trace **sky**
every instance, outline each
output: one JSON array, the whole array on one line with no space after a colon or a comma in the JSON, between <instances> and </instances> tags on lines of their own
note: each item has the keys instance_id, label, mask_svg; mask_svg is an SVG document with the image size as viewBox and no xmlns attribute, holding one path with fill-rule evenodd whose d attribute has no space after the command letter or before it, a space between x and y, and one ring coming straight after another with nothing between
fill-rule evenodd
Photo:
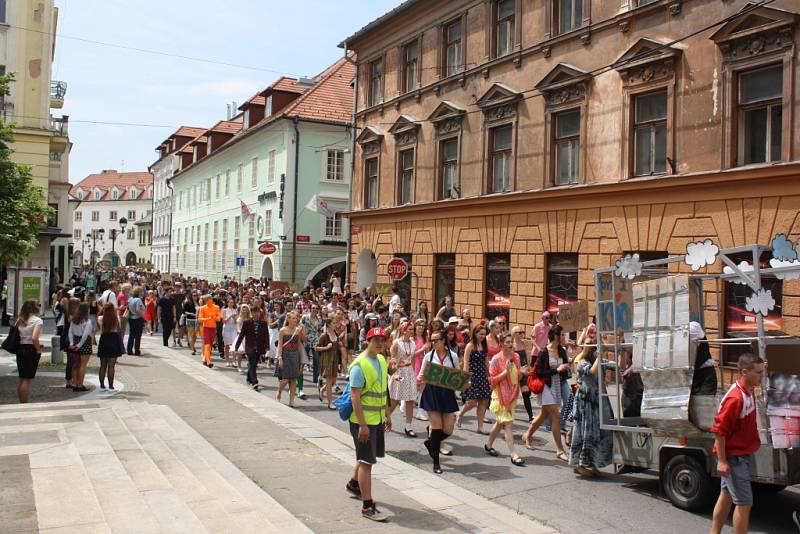
<instances>
[{"instance_id":1,"label":"sky","mask_svg":"<svg viewBox=\"0 0 800 534\"><path fill-rule=\"evenodd\" d=\"M69 84L63 109L51 112L70 116L69 134L73 145L70 157L70 181L74 183L99 170L144 171L156 160L155 147L181 125L207 128L226 117L226 104L235 101L240 104L281 75L314 76L343 55L337 44L366 24L395 7L402 0L296 0L290 3L271 0L148 0L54 0L60 11L52 78ZM202 62L120 48L110 44L249 67L245 68ZM93 44L82 40L101 41L107 45ZM148 125L133 126L120 123Z\"/></svg>"}]
</instances>

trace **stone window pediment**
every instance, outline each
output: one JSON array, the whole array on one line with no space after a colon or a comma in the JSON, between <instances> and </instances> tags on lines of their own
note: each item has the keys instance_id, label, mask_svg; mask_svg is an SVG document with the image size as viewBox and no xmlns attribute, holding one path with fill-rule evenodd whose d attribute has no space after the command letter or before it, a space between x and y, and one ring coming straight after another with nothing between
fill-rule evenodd
<instances>
[{"instance_id":1,"label":"stone window pediment","mask_svg":"<svg viewBox=\"0 0 800 534\"><path fill-rule=\"evenodd\" d=\"M455 132L460 131L462 127L463 118L467 110L447 101L442 101L427 119L434 125L437 135L443 135Z\"/></svg>"},{"instance_id":2,"label":"stone window pediment","mask_svg":"<svg viewBox=\"0 0 800 534\"><path fill-rule=\"evenodd\" d=\"M621 56L614 62L614 67L620 74L625 84L630 85L649 82L674 76L675 72L675 67L682 53L681 49L674 46L667 46L663 43L649 38L641 38Z\"/></svg>"},{"instance_id":3,"label":"stone window pediment","mask_svg":"<svg viewBox=\"0 0 800 534\"><path fill-rule=\"evenodd\" d=\"M371 126L366 126L359 135L356 140L362 148L362 151L365 155L375 153L380 151L380 147L384 136L383 132L376 128Z\"/></svg>"},{"instance_id":4,"label":"stone window pediment","mask_svg":"<svg viewBox=\"0 0 800 534\"><path fill-rule=\"evenodd\" d=\"M791 47L794 41L794 28L800 18L798 14L771 7L764 7L752 9L753 3L748 3L742 10L752 10L746 15L731 21L720 28L709 38L719 46L725 60L732 60L754 56L776 51L784 50Z\"/></svg>"},{"instance_id":5,"label":"stone window pediment","mask_svg":"<svg viewBox=\"0 0 800 534\"><path fill-rule=\"evenodd\" d=\"M406 145L415 143L417 139L417 134L421 124L420 121L408 115L400 115L393 125L391 127L389 131L395 138L396 145Z\"/></svg>"},{"instance_id":6,"label":"stone window pediment","mask_svg":"<svg viewBox=\"0 0 800 534\"><path fill-rule=\"evenodd\" d=\"M564 63L560 63L550 71L535 87L544 94L546 102L549 106L584 102L586 94L586 87L591 76L588 72L573 66Z\"/></svg>"},{"instance_id":7,"label":"stone window pediment","mask_svg":"<svg viewBox=\"0 0 800 534\"><path fill-rule=\"evenodd\" d=\"M477 100L476 104L484 113L488 121L496 121L516 117L516 105L523 97L522 93L513 89L506 85L498 82L496 82Z\"/></svg>"}]
</instances>

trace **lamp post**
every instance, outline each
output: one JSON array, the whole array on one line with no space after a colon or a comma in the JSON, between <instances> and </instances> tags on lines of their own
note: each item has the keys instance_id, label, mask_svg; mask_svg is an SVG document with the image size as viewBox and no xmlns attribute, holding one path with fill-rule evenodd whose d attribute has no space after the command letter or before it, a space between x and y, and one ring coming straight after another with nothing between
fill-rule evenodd
<instances>
[{"instance_id":1,"label":"lamp post","mask_svg":"<svg viewBox=\"0 0 800 534\"><path fill-rule=\"evenodd\" d=\"M114 258L116 257L115 246L115 241L117 237L121 234L120 238L124 238L124 234L127 223L127 219L123 217L119 221L121 232L116 229L110 229L110 237L112 241L112 249L111 253L112 263L112 269L118 265L114 265Z\"/></svg>"},{"instance_id":2,"label":"lamp post","mask_svg":"<svg viewBox=\"0 0 800 534\"><path fill-rule=\"evenodd\" d=\"M102 229L96 230L92 230L92 232L87 235L87 245L90 238L92 242L92 248L91 267L92 271L96 274L95 270L96 264L95 257L97 236L99 234L101 241L103 237L105 230L101 228Z\"/></svg>"},{"instance_id":3,"label":"lamp post","mask_svg":"<svg viewBox=\"0 0 800 534\"><path fill-rule=\"evenodd\" d=\"M125 236L125 232L128 221L125 217L122 217L119 221L122 237L123 239ZM120 260L120 265L122 262L120 258Z\"/></svg>"},{"instance_id":4,"label":"lamp post","mask_svg":"<svg viewBox=\"0 0 800 534\"><path fill-rule=\"evenodd\" d=\"M89 242L88 238L84 239L81 239L81 268L84 273L85 273L85 266L86 260L85 262L84 247L86 244L87 246Z\"/></svg>"}]
</instances>

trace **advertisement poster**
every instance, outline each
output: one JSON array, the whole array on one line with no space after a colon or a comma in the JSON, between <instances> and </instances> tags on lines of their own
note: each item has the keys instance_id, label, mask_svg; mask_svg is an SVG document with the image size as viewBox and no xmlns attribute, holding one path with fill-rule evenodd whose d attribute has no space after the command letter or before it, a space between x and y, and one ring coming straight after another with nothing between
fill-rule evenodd
<instances>
[{"instance_id":1,"label":"advertisement poster","mask_svg":"<svg viewBox=\"0 0 800 534\"><path fill-rule=\"evenodd\" d=\"M29 300L40 300L42 288L42 280L40 276L26 276L22 276L21 284L22 294L22 302Z\"/></svg>"},{"instance_id":2,"label":"advertisement poster","mask_svg":"<svg viewBox=\"0 0 800 534\"><path fill-rule=\"evenodd\" d=\"M771 438L774 448L793 448L800 447L800 375L774 372L769 375L769 386L767 394L767 413L769 420Z\"/></svg>"}]
</instances>

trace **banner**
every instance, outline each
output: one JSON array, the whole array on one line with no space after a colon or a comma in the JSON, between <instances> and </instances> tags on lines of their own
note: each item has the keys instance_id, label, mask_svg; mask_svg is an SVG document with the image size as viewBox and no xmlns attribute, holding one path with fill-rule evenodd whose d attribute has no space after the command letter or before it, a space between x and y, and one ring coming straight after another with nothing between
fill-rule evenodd
<instances>
[{"instance_id":1,"label":"banner","mask_svg":"<svg viewBox=\"0 0 800 534\"><path fill-rule=\"evenodd\" d=\"M565 332L574 332L579 331L586 327L590 322L588 310L588 301L581 300L573 304L562 304L558 309L558 323Z\"/></svg>"},{"instance_id":2,"label":"banner","mask_svg":"<svg viewBox=\"0 0 800 534\"><path fill-rule=\"evenodd\" d=\"M370 293L383 296L390 295L392 292L392 284L380 283L375 282L370 288Z\"/></svg>"},{"instance_id":3,"label":"banner","mask_svg":"<svg viewBox=\"0 0 800 534\"><path fill-rule=\"evenodd\" d=\"M462 390L471 379L471 373L433 363L425 360L423 374L423 382L433 385L453 390Z\"/></svg>"},{"instance_id":4,"label":"banner","mask_svg":"<svg viewBox=\"0 0 800 534\"><path fill-rule=\"evenodd\" d=\"M309 201L304 207L309 210L320 214L326 217L330 217L334 215L334 212L330 208L325 200L320 199L317 195L313 195Z\"/></svg>"}]
</instances>

